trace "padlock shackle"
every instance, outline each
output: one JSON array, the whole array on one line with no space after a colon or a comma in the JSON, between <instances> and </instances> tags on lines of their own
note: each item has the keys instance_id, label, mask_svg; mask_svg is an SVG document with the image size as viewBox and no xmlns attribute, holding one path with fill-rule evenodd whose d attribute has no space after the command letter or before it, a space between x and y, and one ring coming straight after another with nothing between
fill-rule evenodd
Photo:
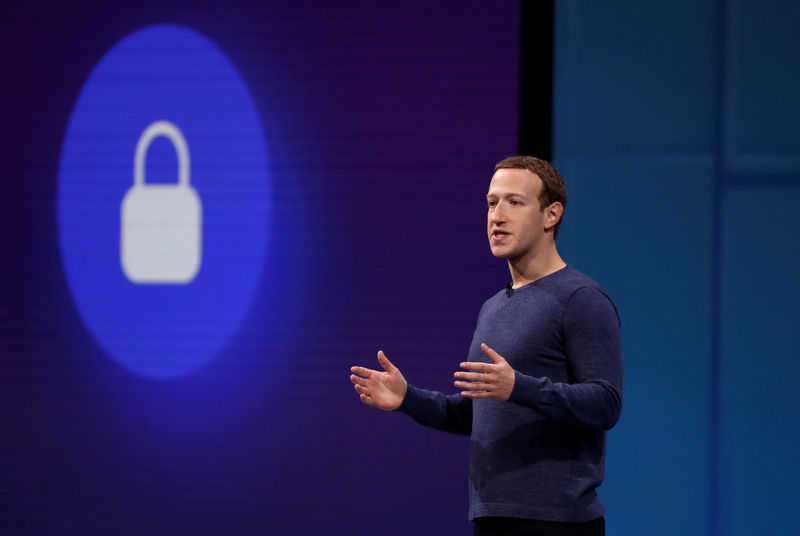
<instances>
[{"instance_id":1,"label":"padlock shackle","mask_svg":"<svg viewBox=\"0 0 800 536\"><path fill-rule=\"evenodd\" d=\"M147 153L152 142L156 137L163 136L167 138L172 142L178 158L179 174L178 186L188 187L190 183L189 173L190 167L190 159L188 145L180 129L174 124L168 121L161 120L153 123L146 128L140 137L136 147L134 166L134 186L145 186L144 172Z\"/></svg>"}]
</instances>

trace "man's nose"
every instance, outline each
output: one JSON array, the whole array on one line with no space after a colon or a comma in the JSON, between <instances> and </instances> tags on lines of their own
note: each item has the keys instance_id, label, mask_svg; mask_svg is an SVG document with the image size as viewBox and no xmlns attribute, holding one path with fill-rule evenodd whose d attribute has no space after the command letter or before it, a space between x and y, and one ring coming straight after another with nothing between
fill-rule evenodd
<instances>
[{"instance_id":1,"label":"man's nose","mask_svg":"<svg viewBox=\"0 0 800 536\"><path fill-rule=\"evenodd\" d=\"M502 204L498 203L492 210L490 213L490 221L496 223L500 223L505 221L504 209L502 208Z\"/></svg>"}]
</instances>

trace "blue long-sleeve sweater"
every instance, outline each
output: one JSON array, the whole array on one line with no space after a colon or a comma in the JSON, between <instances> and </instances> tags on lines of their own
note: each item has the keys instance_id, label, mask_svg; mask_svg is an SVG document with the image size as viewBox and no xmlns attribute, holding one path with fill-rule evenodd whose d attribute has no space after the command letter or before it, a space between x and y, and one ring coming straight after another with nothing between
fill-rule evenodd
<instances>
[{"instance_id":1,"label":"blue long-sleeve sweater","mask_svg":"<svg viewBox=\"0 0 800 536\"><path fill-rule=\"evenodd\" d=\"M597 283L574 268L569 266L511 292L501 291L485 302L480 312L469 352L469 361L491 362L479 346L483 342L503 356L516 372L514 388L508 401L463 398L460 394L450 395L409 386L399 411L430 427L471 436L470 467L470 519L486 516L502 516L576 523L595 519L605 512L596 492L604 477L606 430L612 428L620 416L622 397L622 364L619 315L611 300Z\"/></svg>"}]
</instances>

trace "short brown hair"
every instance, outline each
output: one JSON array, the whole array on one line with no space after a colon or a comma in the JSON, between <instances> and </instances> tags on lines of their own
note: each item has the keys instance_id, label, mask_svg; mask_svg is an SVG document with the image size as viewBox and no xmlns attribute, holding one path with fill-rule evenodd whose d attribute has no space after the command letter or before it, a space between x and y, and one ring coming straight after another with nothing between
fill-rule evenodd
<instances>
[{"instance_id":1,"label":"short brown hair","mask_svg":"<svg viewBox=\"0 0 800 536\"><path fill-rule=\"evenodd\" d=\"M556 202L562 203L565 212L567 200L567 193L565 184L561 175L553 165L545 160L530 156L521 155L508 157L496 164L494 170L505 169L525 169L537 175L543 181L543 187L538 199L540 203L540 210ZM557 237L559 229L564 217L563 212L561 217L554 227L554 238Z\"/></svg>"}]
</instances>

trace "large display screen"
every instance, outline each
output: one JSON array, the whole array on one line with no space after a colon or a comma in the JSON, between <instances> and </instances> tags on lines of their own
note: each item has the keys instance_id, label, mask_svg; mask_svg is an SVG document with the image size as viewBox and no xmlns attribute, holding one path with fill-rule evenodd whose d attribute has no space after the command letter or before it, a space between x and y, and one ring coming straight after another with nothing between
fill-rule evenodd
<instances>
[{"instance_id":1,"label":"large display screen","mask_svg":"<svg viewBox=\"0 0 800 536\"><path fill-rule=\"evenodd\" d=\"M451 374L465 355L480 304L508 281L507 267L490 255L484 230L484 197L494 162L518 151L519 3L221 2L16 3L0 7L0 42L4 61L0 99L0 231L3 253L0 257L0 431L0 532L11 534L404 534L424 526L426 534L462 534L470 530L467 518L467 439L423 429L407 418L363 406L348 379L351 364L377 365L374 354L381 348L416 386L452 391Z\"/></svg>"}]
</instances>

